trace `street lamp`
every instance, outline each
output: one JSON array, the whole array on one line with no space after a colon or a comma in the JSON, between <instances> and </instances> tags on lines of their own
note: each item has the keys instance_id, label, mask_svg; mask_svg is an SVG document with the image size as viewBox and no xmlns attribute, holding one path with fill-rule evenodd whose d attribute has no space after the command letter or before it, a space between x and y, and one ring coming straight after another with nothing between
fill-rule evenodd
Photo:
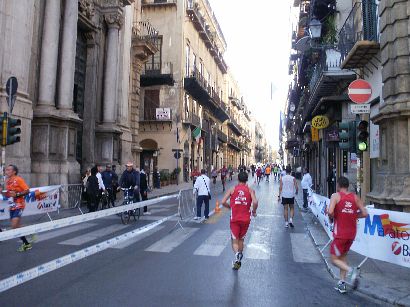
<instances>
[{"instance_id":1,"label":"street lamp","mask_svg":"<svg viewBox=\"0 0 410 307\"><path fill-rule=\"evenodd\" d=\"M314 18L310 21L309 26L309 34L311 38L312 39L316 39L321 37L322 24L318 19Z\"/></svg>"}]
</instances>

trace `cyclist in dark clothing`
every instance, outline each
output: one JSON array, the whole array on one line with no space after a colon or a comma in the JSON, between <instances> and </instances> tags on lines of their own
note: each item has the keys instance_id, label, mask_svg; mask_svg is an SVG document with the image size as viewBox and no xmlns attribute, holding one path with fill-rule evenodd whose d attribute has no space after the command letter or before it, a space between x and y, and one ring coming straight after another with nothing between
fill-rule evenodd
<instances>
[{"instance_id":1,"label":"cyclist in dark clothing","mask_svg":"<svg viewBox=\"0 0 410 307\"><path fill-rule=\"evenodd\" d=\"M123 173L120 179L119 183L120 187L125 188L131 188L132 190L134 201L136 202L140 201L139 191L140 185L140 173L136 170L133 168L133 164L132 162L128 162L126 166L126 170Z\"/></svg>"},{"instance_id":2,"label":"cyclist in dark clothing","mask_svg":"<svg viewBox=\"0 0 410 307\"><path fill-rule=\"evenodd\" d=\"M114 198L115 191L114 186L118 181L118 177L115 172L112 171L111 166L112 165L106 165L106 170L101 174L104 185L108 193L108 197L113 207L115 207Z\"/></svg>"}]
</instances>

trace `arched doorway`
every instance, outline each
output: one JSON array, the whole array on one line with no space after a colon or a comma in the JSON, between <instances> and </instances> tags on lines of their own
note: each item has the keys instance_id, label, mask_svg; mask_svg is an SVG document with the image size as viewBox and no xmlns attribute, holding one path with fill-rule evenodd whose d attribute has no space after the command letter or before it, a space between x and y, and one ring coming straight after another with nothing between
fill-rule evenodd
<instances>
[{"instance_id":1,"label":"arched doorway","mask_svg":"<svg viewBox=\"0 0 410 307\"><path fill-rule=\"evenodd\" d=\"M145 139L140 142L140 147L142 148L142 152L140 156L140 165L142 170L143 168L147 175L148 179L148 183L151 187L152 185L153 179L152 175L154 170L157 169L158 165L158 152L159 150L158 145L156 141L151 139Z\"/></svg>"}]
</instances>

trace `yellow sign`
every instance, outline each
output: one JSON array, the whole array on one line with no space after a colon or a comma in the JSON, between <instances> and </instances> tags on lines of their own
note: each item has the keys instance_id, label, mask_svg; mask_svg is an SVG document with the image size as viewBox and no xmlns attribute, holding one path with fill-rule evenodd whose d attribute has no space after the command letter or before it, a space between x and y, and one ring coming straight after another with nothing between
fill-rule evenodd
<instances>
[{"instance_id":1,"label":"yellow sign","mask_svg":"<svg viewBox=\"0 0 410 307\"><path fill-rule=\"evenodd\" d=\"M312 127L318 129L324 129L328 127L329 125L329 121L328 117L327 117L323 115L317 115L319 116L315 116L312 120Z\"/></svg>"},{"instance_id":2,"label":"yellow sign","mask_svg":"<svg viewBox=\"0 0 410 307\"><path fill-rule=\"evenodd\" d=\"M312 142L319 142L319 133L318 129L317 129L313 127L312 126L311 131Z\"/></svg>"}]
</instances>

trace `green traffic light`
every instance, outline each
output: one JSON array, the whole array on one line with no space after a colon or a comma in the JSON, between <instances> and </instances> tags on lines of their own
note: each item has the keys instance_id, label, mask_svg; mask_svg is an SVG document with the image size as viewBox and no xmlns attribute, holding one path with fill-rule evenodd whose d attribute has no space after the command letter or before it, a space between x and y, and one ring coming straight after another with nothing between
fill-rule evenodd
<instances>
[{"instance_id":1,"label":"green traffic light","mask_svg":"<svg viewBox=\"0 0 410 307\"><path fill-rule=\"evenodd\" d=\"M366 151L368 146L366 142L360 142L358 145L358 149L361 151Z\"/></svg>"}]
</instances>

